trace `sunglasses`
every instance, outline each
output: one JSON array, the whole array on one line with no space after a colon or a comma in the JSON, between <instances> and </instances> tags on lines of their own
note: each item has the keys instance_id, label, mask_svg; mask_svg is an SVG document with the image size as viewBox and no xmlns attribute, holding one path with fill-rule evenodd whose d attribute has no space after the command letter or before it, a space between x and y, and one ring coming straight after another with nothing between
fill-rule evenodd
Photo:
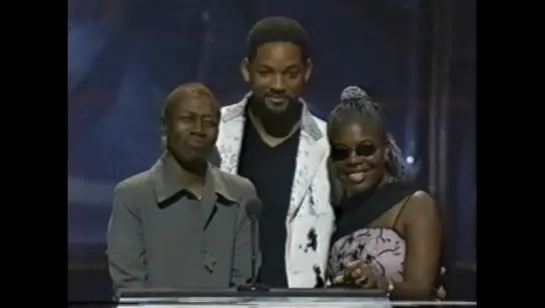
<instances>
[{"instance_id":1,"label":"sunglasses","mask_svg":"<svg viewBox=\"0 0 545 308\"><path fill-rule=\"evenodd\" d=\"M333 161L341 161L349 158L353 151L358 157L368 157L372 156L376 153L377 147L373 145L369 144L361 144L354 148L350 148L337 146L333 146L331 150L330 156Z\"/></svg>"}]
</instances>

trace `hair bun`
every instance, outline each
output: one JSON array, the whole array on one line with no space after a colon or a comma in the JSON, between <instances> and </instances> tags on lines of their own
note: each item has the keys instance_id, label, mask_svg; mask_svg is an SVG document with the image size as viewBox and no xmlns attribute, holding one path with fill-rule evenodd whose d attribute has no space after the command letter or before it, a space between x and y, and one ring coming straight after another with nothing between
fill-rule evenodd
<instances>
[{"instance_id":1,"label":"hair bun","mask_svg":"<svg viewBox=\"0 0 545 308\"><path fill-rule=\"evenodd\" d=\"M356 101L368 98L369 97L367 93L362 89L356 86L347 86L342 92L341 97L341 101Z\"/></svg>"}]
</instances>

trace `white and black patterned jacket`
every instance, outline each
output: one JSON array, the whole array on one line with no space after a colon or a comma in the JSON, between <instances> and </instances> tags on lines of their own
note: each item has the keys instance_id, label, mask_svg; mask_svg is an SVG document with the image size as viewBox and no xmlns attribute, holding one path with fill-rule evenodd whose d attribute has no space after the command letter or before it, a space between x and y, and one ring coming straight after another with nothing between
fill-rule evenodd
<instances>
[{"instance_id":1,"label":"white and black patterned jacket","mask_svg":"<svg viewBox=\"0 0 545 308\"><path fill-rule=\"evenodd\" d=\"M286 271L289 288L303 288L324 287L330 239L334 226L334 215L330 202L330 188L327 161L329 146L326 135L326 123L310 113L303 100L302 127L296 161L296 168L288 213L286 219L287 236L285 253ZM249 94L239 103L222 108L219 135L216 145L218 150L221 161L220 166L223 171L237 173L245 120L245 107Z\"/></svg>"}]
</instances>

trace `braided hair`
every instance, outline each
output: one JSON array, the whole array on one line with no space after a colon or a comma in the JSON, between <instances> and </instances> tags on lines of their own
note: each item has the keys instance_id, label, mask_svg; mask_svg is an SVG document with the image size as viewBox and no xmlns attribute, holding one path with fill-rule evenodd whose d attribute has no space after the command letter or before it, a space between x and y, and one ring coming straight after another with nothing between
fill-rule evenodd
<instances>
[{"instance_id":1,"label":"braided hair","mask_svg":"<svg viewBox=\"0 0 545 308\"><path fill-rule=\"evenodd\" d=\"M350 123L355 122L359 123L370 122L376 124L381 132L385 135L386 141L390 149L388 152L388 159L386 163L386 170L388 174L398 181L402 181L405 177L406 173L406 165L401 150L397 145L392 135L386 131L385 124L385 120L380 107L377 103L373 101L363 89L355 86L349 86L342 91L341 98L341 103L334 108L329 117L328 126L328 137L331 142L333 134L345 123Z\"/></svg>"}]
</instances>

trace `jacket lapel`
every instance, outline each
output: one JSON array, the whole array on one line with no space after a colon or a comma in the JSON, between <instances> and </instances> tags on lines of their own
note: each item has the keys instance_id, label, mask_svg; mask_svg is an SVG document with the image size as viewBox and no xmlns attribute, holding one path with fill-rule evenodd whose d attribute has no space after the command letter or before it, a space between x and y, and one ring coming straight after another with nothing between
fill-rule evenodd
<instances>
[{"instance_id":1,"label":"jacket lapel","mask_svg":"<svg viewBox=\"0 0 545 308\"><path fill-rule=\"evenodd\" d=\"M239 159L242 142L244 126L245 124L244 109L246 101L244 100L236 104L222 108L222 118L220 124L218 139L216 145L220 155L221 159L220 169L226 172L236 174L238 170Z\"/></svg>"},{"instance_id":2,"label":"jacket lapel","mask_svg":"<svg viewBox=\"0 0 545 308\"><path fill-rule=\"evenodd\" d=\"M297 153L296 164L296 168L294 176L289 208L287 215L287 223L291 222L298 212L301 206L302 202L315 174L322 161L327 153L327 143L319 142L324 138L324 134L318 126L309 111L305 102L301 100L304 107L302 117L302 130ZM246 103L250 94L248 94L239 103L222 108L222 118L220 124L220 128L217 145L221 159L221 170L231 173L237 173L238 169L240 152L242 142L244 126L246 121L244 113Z\"/></svg>"},{"instance_id":3,"label":"jacket lapel","mask_svg":"<svg viewBox=\"0 0 545 308\"><path fill-rule=\"evenodd\" d=\"M287 219L288 224L294 219L298 212L302 204L303 199L307 193L318 168L325 157L327 150L323 145L307 133L302 130L296 161L296 166L290 202Z\"/></svg>"}]
</instances>

